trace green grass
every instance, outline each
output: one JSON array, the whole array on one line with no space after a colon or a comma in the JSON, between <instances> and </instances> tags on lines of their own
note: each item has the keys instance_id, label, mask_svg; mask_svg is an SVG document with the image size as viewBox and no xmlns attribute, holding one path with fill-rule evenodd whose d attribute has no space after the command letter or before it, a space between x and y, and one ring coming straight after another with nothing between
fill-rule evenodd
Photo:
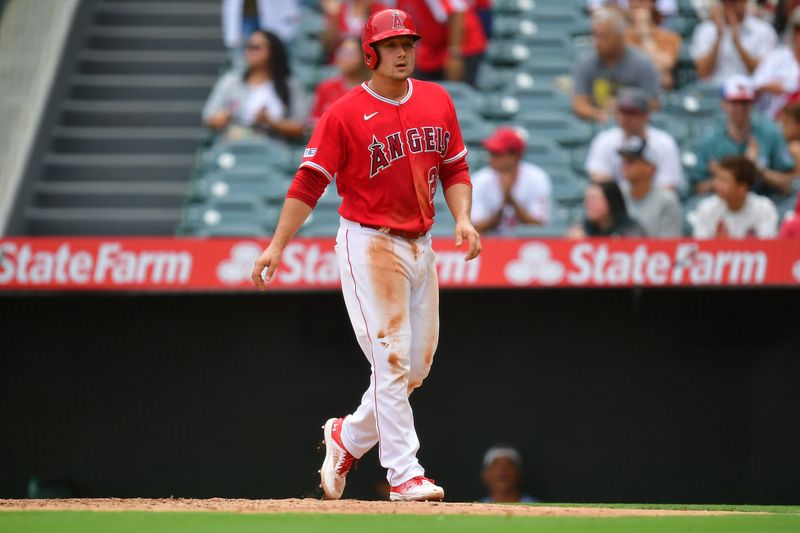
<instances>
[{"instance_id":1,"label":"green grass","mask_svg":"<svg viewBox=\"0 0 800 533\"><path fill-rule=\"evenodd\" d=\"M795 514L782 514L691 517L630 517L608 518L556 517L488 517L380 515L270 514L250 514L195 512L97 512L71 511L20 511L16 512L0 512L0 533L123 533L136 532L159 533L195 532L256 533L270 532L291 533L421 533L432 531L439 533L483 532L494 533L534 532L539 533L673 533L678 532L727 533L800 532L800 516Z\"/></svg>"},{"instance_id":2,"label":"green grass","mask_svg":"<svg viewBox=\"0 0 800 533\"><path fill-rule=\"evenodd\" d=\"M635 504L599 503L543 503L539 504L528 504L534 506L577 507L604 508L635 509L685 510L725 511L748 512L792 514L800 514L800 506L753 505L703 504Z\"/></svg>"}]
</instances>

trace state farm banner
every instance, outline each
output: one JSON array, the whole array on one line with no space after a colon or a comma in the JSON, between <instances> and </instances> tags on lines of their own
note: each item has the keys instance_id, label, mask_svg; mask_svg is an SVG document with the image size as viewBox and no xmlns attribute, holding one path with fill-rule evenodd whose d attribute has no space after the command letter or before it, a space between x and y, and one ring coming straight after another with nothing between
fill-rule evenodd
<instances>
[{"instance_id":1,"label":"state farm banner","mask_svg":"<svg viewBox=\"0 0 800 533\"><path fill-rule=\"evenodd\" d=\"M441 287L450 288L725 286L800 286L800 241L776 240L722 240L714 241L625 239L569 241L565 240L484 238L483 253L476 261L464 262L464 252L455 248L451 238L434 239ZM122 238L0 238L0 291L21 290L152 291L254 291L249 278L253 262L268 242L248 239ZM333 238L295 239L286 249L282 264L270 286L271 290L330 290L339 287L339 278Z\"/></svg>"}]
</instances>

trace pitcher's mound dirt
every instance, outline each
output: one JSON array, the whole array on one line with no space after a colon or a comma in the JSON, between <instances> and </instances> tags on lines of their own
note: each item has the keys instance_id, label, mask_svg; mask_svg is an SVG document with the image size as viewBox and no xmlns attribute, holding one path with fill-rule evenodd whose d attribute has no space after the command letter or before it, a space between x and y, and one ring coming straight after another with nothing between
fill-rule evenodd
<instances>
[{"instance_id":1,"label":"pitcher's mound dirt","mask_svg":"<svg viewBox=\"0 0 800 533\"><path fill-rule=\"evenodd\" d=\"M710 515L730 514L729 512L684 510L630 509L575 507L560 507L462 503L361 501L357 500L322 501L314 499L252 500L215 498L209 499L138 499L103 498L99 499L76 499L0 500L0 511L37 510L129 511L211 511L253 513L322 513L367 514L466 515L527 516L570 516L593 517L640 516Z\"/></svg>"}]
</instances>

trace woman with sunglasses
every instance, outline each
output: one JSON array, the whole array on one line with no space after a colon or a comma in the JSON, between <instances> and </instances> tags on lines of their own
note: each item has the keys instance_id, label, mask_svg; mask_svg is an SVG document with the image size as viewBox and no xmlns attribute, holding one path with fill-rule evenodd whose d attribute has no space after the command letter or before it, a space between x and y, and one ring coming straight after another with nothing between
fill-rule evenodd
<instances>
[{"instance_id":1,"label":"woman with sunglasses","mask_svg":"<svg viewBox=\"0 0 800 533\"><path fill-rule=\"evenodd\" d=\"M286 49L279 37L270 31L256 30L247 41L244 72L234 71L223 76L216 84L204 108L203 122L218 134L219 138L226 140L234 140L255 135L264 135L277 138L290 139L301 137L304 131L304 123L308 105L307 98L303 90L291 77Z\"/></svg>"}]
</instances>

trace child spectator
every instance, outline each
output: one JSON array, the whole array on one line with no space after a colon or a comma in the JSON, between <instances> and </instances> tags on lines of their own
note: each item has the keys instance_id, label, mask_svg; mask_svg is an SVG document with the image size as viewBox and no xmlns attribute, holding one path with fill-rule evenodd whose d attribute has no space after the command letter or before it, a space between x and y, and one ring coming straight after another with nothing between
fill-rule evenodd
<instances>
[{"instance_id":1,"label":"child spectator","mask_svg":"<svg viewBox=\"0 0 800 533\"><path fill-rule=\"evenodd\" d=\"M339 71L339 75L321 82L317 87L314 101L309 116L308 123L311 128L315 127L320 118L330 105L358 85L367 79L366 67L362 57L361 41L349 37L339 45L335 55L335 64Z\"/></svg>"},{"instance_id":2,"label":"child spectator","mask_svg":"<svg viewBox=\"0 0 800 533\"><path fill-rule=\"evenodd\" d=\"M601 183L592 183L586 188L584 201L585 219L583 225L571 228L568 234L568 238L579 239L590 237L607 237L611 236L624 237L644 237L646 233L642 226L629 216L621 190L615 181L608 181Z\"/></svg>"},{"instance_id":3,"label":"child spectator","mask_svg":"<svg viewBox=\"0 0 800 533\"><path fill-rule=\"evenodd\" d=\"M246 69L243 73L234 71L225 75L217 82L203 110L203 121L223 139L232 140L254 135L264 135L287 139L299 137L303 134L305 121L303 116L307 109L304 92L291 78L286 50L280 38L271 31L258 30L249 37L246 52Z\"/></svg>"},{"instance_id":4,"label":"child spectator","mask_svg":"<svg viewBox=\"0 0 800 533\"><path fill-rule=\"evenodd\" d=\"M718 164L714 164L712 184L714 195L701 201L697 206L696 210L689 214L688 219L693 229L693 236L700 239L719 238L745 238L750 237L771 238L776 236L778 215L776 208L768 198L754 194L750 190L758 173L757 166L745 156L731 155L723 158Z\"/></svg>"},{"instance_id":5,"label":"child spectator","mask_svg":"<svg viewBox=\"0 0 800 533\"><path fill-rule=\"evenodd\" d=\"M515 130L509 127L499 127L483 144L490 154L489 166L476 172L473 177L473 196L472 217L475 228L482 233L490 232L503 233L520 224L544 225L549 221L552 185L549 176L539 167L521 159L524 152L525 145L523 140Z\"/></svg>"}]
</instances>

